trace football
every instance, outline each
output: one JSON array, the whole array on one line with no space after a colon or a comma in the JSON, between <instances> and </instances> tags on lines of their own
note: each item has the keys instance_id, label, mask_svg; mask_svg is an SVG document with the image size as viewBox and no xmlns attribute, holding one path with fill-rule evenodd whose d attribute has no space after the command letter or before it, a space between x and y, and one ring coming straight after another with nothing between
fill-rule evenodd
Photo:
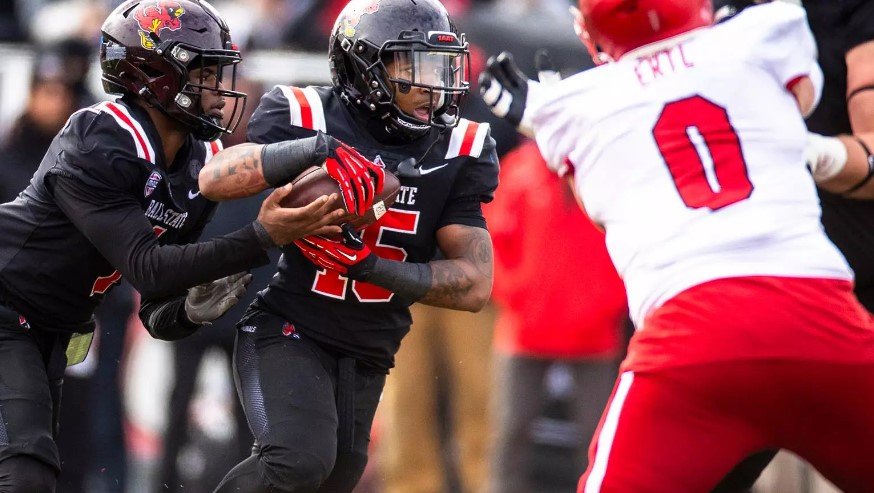
<instances>
[{"instance_id":1,"label":"football","mask_svg":"<svg viewBox=\"0 0 874 493\"><path fill-rule=\"evenodd\" d=\"M330 177L324 166L309 168L292 181L293 188L291 192L280 204L284 207L298 208L307 205L322 195L339 194L340 190L339 184ZM394 174L386 170L383 192L376 197L373 205L364 216L359 216L349 213L338 221L338 224L348 223L358 230L368 226L382 217L395 201L400 188L400 182Z\"/></svg>"}]
</instances>

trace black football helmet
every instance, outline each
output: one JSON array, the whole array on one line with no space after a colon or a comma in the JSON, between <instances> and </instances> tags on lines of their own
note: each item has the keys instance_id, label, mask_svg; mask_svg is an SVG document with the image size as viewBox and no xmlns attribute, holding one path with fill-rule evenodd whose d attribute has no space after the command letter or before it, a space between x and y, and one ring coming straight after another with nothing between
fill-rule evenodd
<instances>
[{"instance_id":1,"label":"black football helmet","mask_svg":"<svg viewBox=\"0 0 874 493\"><path fill-rule=\"evenodd\" d=\"M437 0L352 0L346 5L335 23L329 43L329 54L333 85L346 103L384 122L389 132L411 140L422 136L432 128L452 128L459 122L459 104L469 91L469 50L464 34L459 34L443 5ZM402 92L408 92L411 87L423 88L431 93L430 119L426 122L402 111L395 101L395 88ZM387 63L395 63L406 68L404 76L390 77L386 67Z\"/></svg>"},{"instance_id":2,"label":"black football helmet","mask_svg":"<svg viewBox=\"0 0 874 493\"><path fill-rule=\"evenodd\" d=\"M242 60L240 52L231 40L228 27L215 9L204 0L128 0L115 9L103 23L100 57L104 90L111 94L127 94L137 96L187 127L200 140L214 140L224 133L231 133L239 125L246 104L246 94L236 91L236 66ZM220 118L204 113L200 101L201 91L212 91L234 103L225 124ZM189 71L200 69L201 77L199 83L189 81Z\"/></svg>"}]
</instances>

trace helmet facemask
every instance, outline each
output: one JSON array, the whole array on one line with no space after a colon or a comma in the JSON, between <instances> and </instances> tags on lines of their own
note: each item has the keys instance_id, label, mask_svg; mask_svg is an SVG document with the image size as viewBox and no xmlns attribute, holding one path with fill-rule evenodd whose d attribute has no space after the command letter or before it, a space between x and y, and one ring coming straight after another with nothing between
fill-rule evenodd
<instances>
[{"instance_id":1,"label":"helmet facemask","mask_svg":"<svg viewBox=\"0 0 874 493\"><path fill-rule=\"evenodd\" d=\"M402 40L386 42L381 48L379 57L380 63L379 70L391 84L395 90L390 93L394 117L399 124L414 129L421 127L421 133L425 133L428 128L450 128L456 126L460 118L459 106L463 98L469 91L468 75L470 70L469 53L466 42L455 47L440 46L412 41L418 37L425 40L425 33L413 31L401 33ZM419 107L412 110L403 108L398 100L398 94L410 94L415 88L421 97L415 100ZM430 37L449 36L453 39L457 39L453 33L430 33Z\"/></svg>"},{"instance_id":2,"label":"helmet facemask","mask_svg":"<svg viewBox=\"0 0 874 493\"><path fill-rule=\"evenodd\" d=\"M460 119L459 104L469 92L470 61L468 45L464 39L452 32L437 32L405 31L400 34L399 39L386 41L380 46L376 46L366 40L361 39L341 47L351 63L355 65L351 73L358 72L362 77L357 91L362 97L356 97L353 101L386 122L390 131L414 139L426 134L432 128L445 129L455 127ZM398 105L397 94L408 94L414 90L420 92L422 106L427 108L426 114L419 111L405 111Z\"/></svg>"},{"instance_id":3,"label":"helmet facemask","mask_svg":"<svg viewBox=\"0 0 874 493\"><path fill-rule=\"evenodd\" d=\"M194 136L202 140L214 140L223 134L230 134L237 128L243 116L247 99L246 93L236 91L237 67L241 60L240 52L235 49L218 50L214 49L201 49L181 43L176 43L169 50L169 58L181 64L179 91L174 95L168 95L173 101L166 101L162 107L168 115L190 128ZM215 97L224 99L224 118L203 109L202 95L206 92L214 93ZM192 79L192 75L197 75L197 79Z\"/></svg>"}]
</instances>

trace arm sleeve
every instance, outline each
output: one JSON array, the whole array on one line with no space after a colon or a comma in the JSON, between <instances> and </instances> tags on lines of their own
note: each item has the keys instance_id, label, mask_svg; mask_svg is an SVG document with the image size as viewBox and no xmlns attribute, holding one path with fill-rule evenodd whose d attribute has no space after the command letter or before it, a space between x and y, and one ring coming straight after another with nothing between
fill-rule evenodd
<instances>
[{"instance_id":1,"label":"arm sleeve","mask_svg":"<svg viewBox=\"0 0 874 493\"><path fill-rule=\"evenodd\" d=\"M470 159L465 162L457 175L448 199L438 223L438 228L452 224L458 224L482 228L486 229L486 222L482 210L482 204L492 202L498 183L498 173L499 169L498 160L494 139L488 134L479 157Z\"/></svg>"},{"instance_id":2,"label":"arm sleeve","mask_svg":"<svg viewBox=\"0 0 874 493\"><path fill-rule=\"evenodd\" d=\"M178 296L159 300L146 299L142 302L139 312L139 316L144 326L152 337L156 339L170 341L181 339L194 333L201 326L188 321L185 311L185 304L186 296Z\"/></svg>"},{"instance_id":3,"label":"arm sleeve","mask_svg":"<svg viewBox=\"0 0 874 493\"><path fill-rule=\"evenodd\" d=\"M160 245L135 198L118 190L94 189L71 176L57 175L49 176L49 184L58 206L111 264L146 298L158 298L181 293L188 288L238 272L266 264L269 260L257 237L253 227L249 225L235 232L203 242L186 245Z\"/></svg>"},{"instance_id":4,"label":"arm sleeve","mask_svg":"<svg viewBox=\"0 0 874 493\"><path fill-rule=\"evenodd\" d=\"M293 125L292 124L290 104L282 90L277 86L270 91L263 95L247 126L247 136L249 141L258 144L266 144L315 136L316 131Z\"/></svg>"}]
</instances>

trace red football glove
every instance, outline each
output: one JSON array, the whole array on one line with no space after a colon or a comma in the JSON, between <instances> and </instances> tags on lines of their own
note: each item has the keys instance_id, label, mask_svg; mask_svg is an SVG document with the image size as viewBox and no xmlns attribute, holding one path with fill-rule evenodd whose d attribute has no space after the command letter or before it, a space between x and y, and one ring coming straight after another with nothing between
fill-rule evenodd
<instances>
[{"instance_id":1,"label":"red football glove","mask_svg":"<svg viewBox=\"0 0 874 493\"><path fill-rule=\"evenodd\" d=\"M310 236L293 241L303 254L303 255L320 268L327 268L346 275L349 269L361 263L373 253L367 245L361 244L359 249L348 246L342 241L331 240L320 236Z\"/></svg>"},{"instance_id":2,"label":"red football glove","mask_svg":"<svg viewBox=\"0 0 874 493\"><path fill-rule=\"evenodd\" d=\"M375 197L382 192L385 178L384 169L361 155L357 150L337 139L330 138L328 157L325 163L327 173L340 185L342 198L347 211L358 216L364 216L368 210L372 207Z\"/></svg>"}]
</instances>

